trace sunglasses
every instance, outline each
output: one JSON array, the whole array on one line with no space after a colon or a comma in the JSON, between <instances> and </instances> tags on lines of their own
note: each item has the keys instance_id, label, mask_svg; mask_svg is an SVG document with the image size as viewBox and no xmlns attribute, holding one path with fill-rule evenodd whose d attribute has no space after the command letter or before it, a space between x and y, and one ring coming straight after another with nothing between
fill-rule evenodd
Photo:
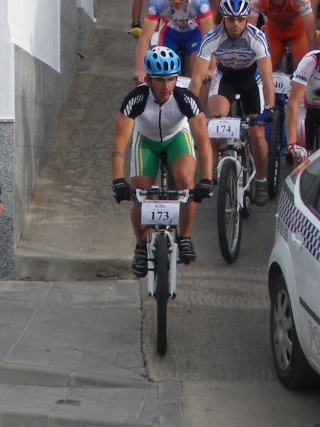
<instances>
[{"instance_id":1,"label":"sunglasses","mask_svg":"<svg viewBox=\"0 0 320 427\"><path fill-rule=\"evenodd\" d=\"M157 83L162 83L162 84L166 83L170 83L176 81L177 79L177 75L174 76L166 77L150 76L150 80L151 79Z\"/></svg>"},{"instance_id":2,"label":"sunglasses","mask_svg":"<svg viewBox=\"0 0 320 427\"><path fill-rule=\"evenodd\" d=\"M246 19L246 17L224 17L224 19L230 22L238 21L239 22L244 22Z\"/></svg>"}]
</instances>

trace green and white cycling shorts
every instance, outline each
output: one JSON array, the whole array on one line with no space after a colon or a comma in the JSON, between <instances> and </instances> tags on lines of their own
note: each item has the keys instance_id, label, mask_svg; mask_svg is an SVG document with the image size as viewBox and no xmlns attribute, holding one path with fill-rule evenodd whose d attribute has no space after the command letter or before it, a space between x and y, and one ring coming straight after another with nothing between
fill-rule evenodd
<instances>
[{"instance_id":1,"label":"green and white cycling shorts","mask_svg":"<svg viewBox=\"0 0 320 427\"><path fill-rule=\"evenodd\" d=\"M131 160L130 177L147 176L156 179L159 168L159 158L161 154L166 153L168 163L170 167L177 156L184 155L189 155L195 158L195 153L194 142L190 130L184 127L181 131L169 139L163 142L156 142L147 138L137 131L137 133L132 143L131 152Z\"/></svg>"}]
</instances>

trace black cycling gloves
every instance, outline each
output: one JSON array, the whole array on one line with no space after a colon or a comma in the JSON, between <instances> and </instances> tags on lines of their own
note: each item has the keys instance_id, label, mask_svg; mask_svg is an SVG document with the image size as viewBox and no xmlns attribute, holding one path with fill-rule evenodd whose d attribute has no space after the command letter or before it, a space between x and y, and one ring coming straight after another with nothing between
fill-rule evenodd
<instances>
[{"instance_id":1,"label":"black cycling gloves","mask_svg":"<svg viewBox=\"0 0 320 427\"><path fill-rule=\"evenodd\" d=\"M131 200L131 187L129 183L123 178L120 178L115 180L114 179L112 187L115 194L115 198L117 202L118 203L119 203L124 200Z\"/></svg>"},{"instance_id":2,"label":"black cycling gloves","mask_svg":"<svg viewBox=\"0 0 320 427\"><path fill-rule=\"evenodd\" d=\"M213 184L212 180L206 179L201 179L200 183L199 183L194 187L193 192L193 198L194 202L199 203L201 203L203 198L207 198L211 197L213 190Z\"/></svg>"}]
</instances>

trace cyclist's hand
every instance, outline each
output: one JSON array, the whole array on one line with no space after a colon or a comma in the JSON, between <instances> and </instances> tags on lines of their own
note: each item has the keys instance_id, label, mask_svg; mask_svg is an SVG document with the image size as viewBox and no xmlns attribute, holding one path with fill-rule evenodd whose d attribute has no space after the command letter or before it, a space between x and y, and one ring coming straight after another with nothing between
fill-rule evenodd
<instances>
[{"instance_id":1,"label":"cyclist's hand","mask_svg":"<svg viewBox=\"0 0 320 427\"><path fill-rule=\"evenodd\" d=\"M305 148L301 146L296 143L292 143L287 146L287 148L289 153L291 153L294 158L297 158L301 160L299 161L303 161L307 156L307 152Z\"/></svg>"},{"instance_id":2,"label":"cyclist's hand","mask_svg":"<svg viewBox=\"0 0 320 427\"><path fill-rule=\"evenodd\" d=\"M212 180L206 179L201 179L200 183L199 183L194 187L193 192L193 201L197 203L201 203L203 198L209 198L212 196L213 188L213 184Z\"/></svg>"},{"instance_id":3,"label":"cyclist's hand","mask_svg":"<svg viewBox=\"0 0 320 427\"><path fill-rule=\"evenodd\" d=\"M129 183L123 178L120 178L115 180L114 179L112 187L114 192L114 196L117 202L118 203L119 203L124 200L131 200L131 187Z\"/></svg>"},{"instance_id":4,"label":"cyclist's hand","mask_svg":"<svg viewBox=\"0 0 320 427\"><path fill-rule=\"evenodd\" d=\"M264 113L259 114L255 117L255 121L257 122L266 123L271 123L273 119L273 110L269 109L266 109L262 112Z\"/></svg>"},{"instance_id":5,"label":"cyclist's hand","mask_svg":"<svg viewBox=\"0 0 320 427\"><path fill-rule=\"evenodd\" d=\"M131 28L129 32L130 35L135 38L139 38L140 34L141 34L142 30L140 23L141 22L133 22Z\"/></svg>"},{"instance_id":6,"label":"cyclist's hand","mask_svg":"<svg viewBox=\"0 0 320 427\"><path fill-rule=\"evenodd\" d=\"M135 71L133 79L137 85L143 84L145 81L146 74L144 70L140 70L142 71Z\"/></svg>"}]
</instances>

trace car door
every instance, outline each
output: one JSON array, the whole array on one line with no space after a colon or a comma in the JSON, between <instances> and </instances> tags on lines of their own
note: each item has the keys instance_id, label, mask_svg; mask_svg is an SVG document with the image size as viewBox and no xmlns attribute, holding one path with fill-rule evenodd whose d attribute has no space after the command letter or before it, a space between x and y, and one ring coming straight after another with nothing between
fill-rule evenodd
<instances>
[{"instance_id":1,"label":"car door","mask_svg":"<svg viewBox=\"0 0 320 427\"><path fill-rule=\"evenodd\" d=\"M299 307L298 314L299 318L295 320L300 342L304 350L315 363L320 366L320 155L319 157L309 164L300 174L297 178L294 193L294 204L295 208L294 225L291 230L288 242L296 280L299 300Z\"/></svg>"}]
</instances>

